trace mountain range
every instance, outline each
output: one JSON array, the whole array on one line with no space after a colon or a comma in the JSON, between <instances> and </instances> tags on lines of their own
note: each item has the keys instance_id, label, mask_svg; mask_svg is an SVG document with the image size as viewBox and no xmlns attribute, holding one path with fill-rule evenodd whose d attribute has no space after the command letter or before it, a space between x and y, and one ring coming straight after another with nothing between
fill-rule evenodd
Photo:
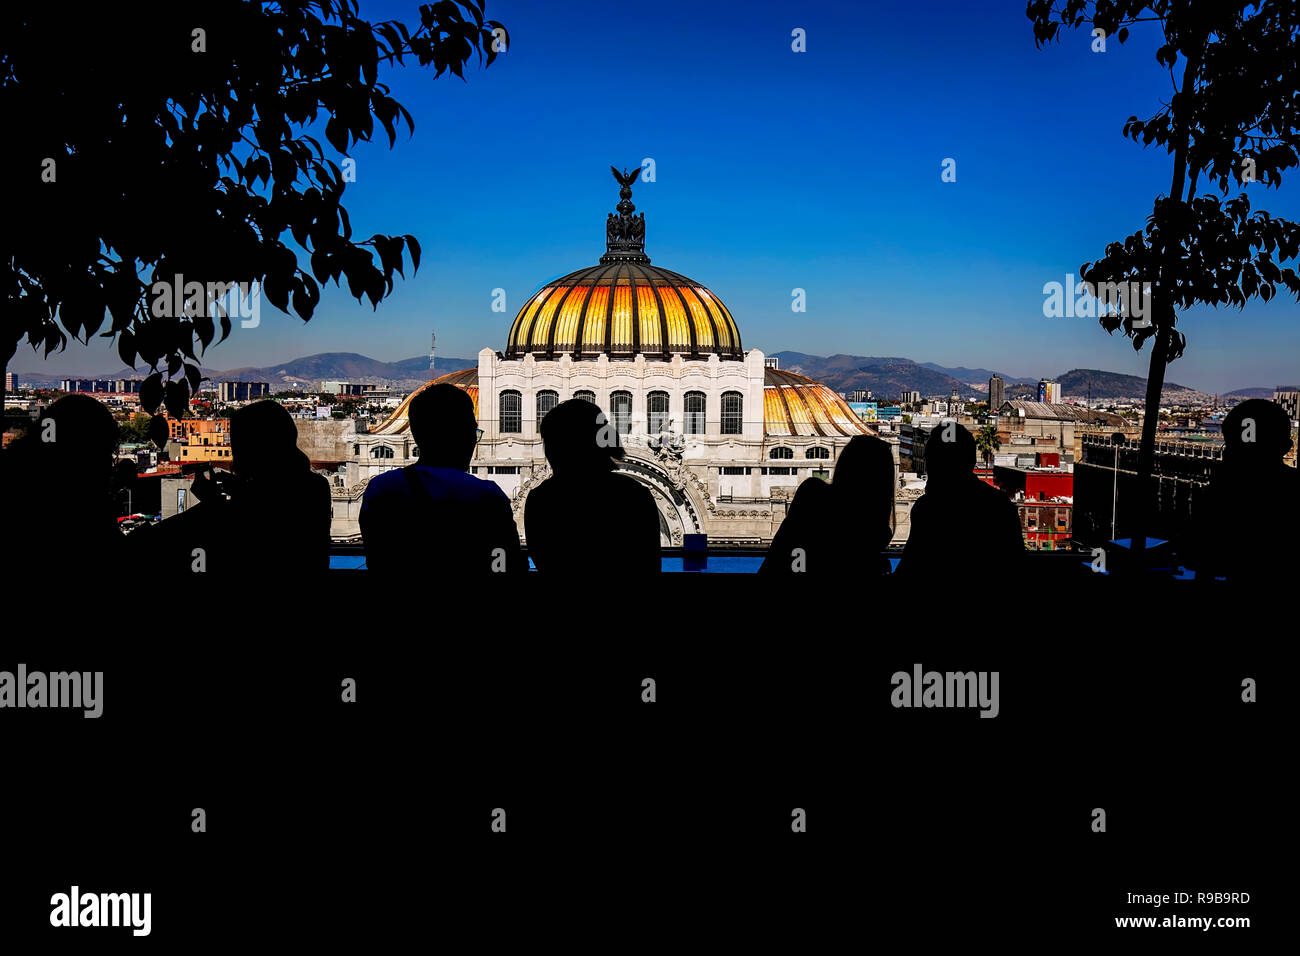
<instances>
[{"instance_id":1,"label":"mountain range","mask_svg":"<svg viewBox=\"0 0 1300 956\"><path fill-rule=\"evenodd\" d=\"M985 368L947 367L930 362L920 363L906 357L880 357L839 354L823 357L792 351L774 352L782 369L811 377L841 392L867 388L882 400L896 400L905 391L918 391L925 397L947 397L956 389L963 397L987 392L987 380L997 372ZM331 352L297 358L266 367L245 367L228 370L202 368L203 375L214 381L266 381L275 389L317 388L323 379L373 384L384 384L407 390L429 380L428 356L419 356L388 363L355 353ZM1051 379L1060 383L1063 396L1116 400L1142 400L1145 395L1145 378L1095 369L1071 369ZM1168 381L1162 394L1166 402L1204 401L1211 397L1204 392ZM1036 398L1037 380L1004 375L1007 398ZM477 366L477 358L439 357L436 364L436 375ZM18 373L19 383L30 385L58 384L66 376L59 373ZM1235 397L1272 397L1273 388L1251 386L1225 394ZM145 371L121 368L113 372L92 377L106 379L143 377Z\"/></svg>"},{"instance_id":2,"label":"mountain range","mask_svg":"<svg viewBox=\"0 0 1300 956\"><path fill-rule=\"evenodd\" d=\"M918 363L908 358L837 355L822 357L796 352L777 352L781 368L816 379L840 392L867 389L883 400L896 400L905 391L919 391L924 397L947 397L955 390L959 395L988 394L988 380L995 372L984 368L946 367L933 363ZM1060 383L1063 396L1118 400L1144 400L1147 380L1136 376L1093 369L1073 369L1050 378ZM1004 375L1007 399L1022 398L1036 400L1038 380ZM1210 395L1177 383L1166 382L1162 395L1165 402L1209 401Z\"/></svg>"}]
</instances>

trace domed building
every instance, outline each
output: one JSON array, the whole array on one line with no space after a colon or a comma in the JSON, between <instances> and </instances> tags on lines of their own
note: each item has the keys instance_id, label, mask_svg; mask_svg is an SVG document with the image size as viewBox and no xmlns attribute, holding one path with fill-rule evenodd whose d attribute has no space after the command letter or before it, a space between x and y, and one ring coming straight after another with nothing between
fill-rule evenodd
<instances>
[{"instance_id":1,"label":"domed building","mask_svg":"<svg viewBox=\"0 0 1300 956\"><path fill-rule=\"evenodd\" d=\"M647 484L659 508L662 544L680 547L686 534L707 534L710 545L767 545L779 525L798 483L813 475L830 476L839 451L856 435L875 434L833 390L808 378L780 370L757 349L744 350L739 327L723 300L698 281L651 264L644 251L645 221L631 202L632 175L614 173L622 186L617 211L606 219L606 251L597 264L548 283L524 303L509 329L504 352L482 349L477 368L457 371L433 380L464 388L474 401L482 434L470 467L473 474L496 481L510 498L522 536L524 504L530 490L550 475L538 424L557 403L576 398L596 403L618 428L627 452L618 469ZM384 423L358 438L348 470L350 487L335 489L336 528L354 529L365 484L374 474L414 462L418 454L408 430L407 409L416 391Z\"/></svg>"}]
</instances>

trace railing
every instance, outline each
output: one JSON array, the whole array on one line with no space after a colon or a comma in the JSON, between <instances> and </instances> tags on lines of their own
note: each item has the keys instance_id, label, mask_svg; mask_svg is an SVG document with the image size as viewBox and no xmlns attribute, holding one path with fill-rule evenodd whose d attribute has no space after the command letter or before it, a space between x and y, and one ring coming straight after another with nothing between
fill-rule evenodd
<instances>
[{"instance_id":1,"label":"railing","mask_svg":"<svg viewBox=\"0 0 1300 956\"><path fill-rule=\"evenodd\" d=\"M769 551L764 548L710 548L704 551L690 550L680 547L661 547L662 570L666 572L693 572L751 574L756 573ZM1025 550L1025 567L1031 575L1059 576L1087 573L1093 555L1088 551L1037 551ZM331 548L331 570L338 571L366 570L364 546L358 544L333 544ZM879 555L889 561L891 572L896 569L903 552L901 547L879 551ZM861 565L868 565L871 552L863 550ZM523 551L526 557L529 550L525 547Z\"/></svg>"}]
</instances>

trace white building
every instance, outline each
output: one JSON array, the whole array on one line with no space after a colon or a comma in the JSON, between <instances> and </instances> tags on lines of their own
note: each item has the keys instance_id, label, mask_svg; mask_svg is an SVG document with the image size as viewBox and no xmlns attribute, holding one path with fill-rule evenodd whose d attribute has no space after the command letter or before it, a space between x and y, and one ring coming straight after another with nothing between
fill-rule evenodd
<instances>
[{"instance_id":1,"label":"white building","mask_svg":"<svg viewBox=\"0 0 1300 956\"><path fill-rule=\"evenodd\" d=\"M829 478L839 451L855 436L875 434L833 390L805 377L780 370L758 350L743 350L739 330L726 305L700 282L652 265L644 252L644 215L633 215L630 185L636 176L622 178L618 214L607 217L607 251L598 264L553 281L530 297L511 324L504 353L484 347L475 367L436 379L465 389L474 400L482 435L471 463L471 472L497 482L510 497L521 535L526 494L549 475L539 428L540 419L559 402L581 398L598 404L621 431L627 454L618 469L647 484L659 506L662 544L681 546L684 534L707 534L710 544L769 544L798 483L817 473ZM406 418L411 397L404 400L384 423L356 439L345 488L335 488L335 538L357 538L357 517L365 484L375 474L413 462L418 455Z\"/></svg>"}]
</instances>

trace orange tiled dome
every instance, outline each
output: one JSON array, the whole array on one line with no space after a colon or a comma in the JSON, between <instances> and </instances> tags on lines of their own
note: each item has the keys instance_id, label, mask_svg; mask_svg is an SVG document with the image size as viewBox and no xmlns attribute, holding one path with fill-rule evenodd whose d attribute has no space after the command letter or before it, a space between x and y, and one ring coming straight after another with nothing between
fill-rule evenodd
<instances>
[{"instance_id":1,"label":"orange tiled dome","mask_svg":"<svg viewBox=\"0 0 1300 956\"><path fill-rule=\"evenodd\" d=\"M674 353L696 358L716 353L724 359L744 359L737 325L723 302L700 283L676 273L650 265L648 261L621 259L568 274L534 293L520 310L510 330L505 358L516 359L530 352L550 359L569 352L576 359L590 359L602 354L618 357L646 356L667 359Z\"/></svg>"},{"instance_id":2,"label":"orange tiled dome","mask_svg":"<svg viewBox=\"0 0 1300 956\"><path fill-rule=\"evenodd\" d=\"M789 372L766 368L764 383L764 412L765 434L769 436L841 436L874 435L876 431L863 422L834 390L809 378Z\"/></svg>"}]
</instances>

